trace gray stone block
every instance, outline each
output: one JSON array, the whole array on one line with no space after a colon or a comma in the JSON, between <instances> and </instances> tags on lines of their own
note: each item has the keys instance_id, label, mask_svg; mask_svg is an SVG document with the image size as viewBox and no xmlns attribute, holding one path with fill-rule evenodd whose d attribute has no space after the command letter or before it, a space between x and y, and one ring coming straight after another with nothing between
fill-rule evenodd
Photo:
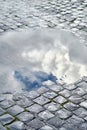
<instances>
[{"instance_id":1,"label":"gray stone block","mask_svg":"<svg viewBox=\"0 0 87 130\"><path fill-rule=\"evenodd\" d=\"M4 125L6 125L12 122L14 119L11 115L7 114L0 116L0 122Z\"/></svg>"},{"instance_id":2,"label":"gray stone block","mask_svg":"<svg viewBox=\"0 0 87 130\"><path fill-rule=\"evenodd\" d=\"M44 107L49 110L49 111L54 112L60 109L61 108L60 104L52 102L47 104L44 106Z\"/></svg>"},{"instance_id":3,"label":"gray stone block","mask_svg":"<svg viewBox=\"0 0 87 130\"><path fill-rule=\"evenodd\" d=\"M7 110L10 114L15 116L16 115L24 111L24 109L17 105L13 106L7 109Z\"/></svg>"},{"instance_id":4,"label":"gray stone block","mask_svg":"<svg viewBox=\"0 0 87 130\"><path fill-rule=\"evenodd\" d=\"M33 128L38 129L42 127L43 125L44 127L44 123L38 119L36 117L35 119L28 123L28 126Z\"/></svg>"},{"instance_id":5,"label":"gray stone block","mask_svg":"<svg viewBox=\"0 0 87 130\"><path fill-rule=\"evenodd\" d=\"M42 95L50 99L56 97L58 95L56 93L52 91L49 91L45 93Z\"/></svg>"},{"instance_id":6,"label":"gray stone block","mask_svg":"<svg viewBox=\"0 0 87 130\"><path fill-rule=\"evenodd\" d=\"M23 122L19 121L15 121L17 122L14 122L7 127L11 130L25 130L25 126Z\"/></svg>"},{"instance_id":7,"label":"gray stone block","mask_svg":"<svg viewBox=\"0 0 87 130\"><path fill-rule=\"evenodd\" d=\"M60 128L64 123L64 120L62 120L57 116L54 117L47 121L48 123L49 124L55 126L56 128Z\"/></svg>"},{"instance_id":8,"label":"gray stone block","mask_svg":"<svg viewBox=\"0 0 87 130\"><path fill-rule=\"evenodd\" d=\"M56 101L56 102L61 104L67 101L64 97L60 96L57 97L53 100Z\"/></svg>"},{"instance_id":9,"label":"gray stone block","mask_svg":"<svg viewBox=\"0 0 87 130\"><path fill-rule=\"evenodd\" d=\"M42 96L39 97L33 100L35 102L41 105L43 105L49 102L50 100Z\"/></svg>"},{"instance_id":10,"label":"gray stone block","mask_svg":"<svg viewBox=\"0 0 87 130\"><path fill-rule=\"evenodd\" d=\"M5 108L5 109L10 107L14 105L15 103L13 101L9 100L5 100L1 102L0 103L0 107Z\"/></svg>"},{"instance_id":11,"label":"gray stone block","mask_svg":"<svg viewBox=\"0 0 87 130\"><path fill-rule=\"evenodd\" d=\"M50 126L46 125L42 127L41 126L40 130L56 130Z\"/></svg>"},{"instance_id":12,"label":"gray stone block","mask_svg":"<svg viewBox=\"0 0 87 130\"><path fill-rule=\"evenodd\" d=\"M36 113L38 113L44 110L44 109L41 105L37 104L33 104L33 105L27 108L26 109L31 112Z\"/></svg>"},{"instance_id":13,"label":"gray stone block","mask_svg":"<svg viewBox=\"0 0 87 130\"><path fill-rule=\"evenodd\" d=\"M63 108L63 109L58 110L56 113L57 114L59 118L64 119L70 118L69 117L73 114L67 110Z\"/></svg>"},{"instance_id":14,"label":"gray stone block","mask_svg":"<svg viewBox=\"0 0 87 130\"><path fill-rule=\"evenodd\" d=\"M54 114L53 114L47 110L46 110L42 112L37 115L43 119L43 120L47 120L55 116Z\"/></svg>"},{"instance_id":15,"label":"gray stone block","mask_svg":"<svg viewBox=\"0 0 87 130\"><path fill-rule=\"evenodd\" d=\"M31 106L34 102L27 98L23 98L25 99L22 99L16 102L18 105L24 108Z\"/></svg>"},{"instance_id":16,"label":"gray stone block","mask_svg":"<svg viewBox=\"0 0 87 130\"><path fill-rule=\"evenodd\" d=\"M5 113L5 109L4 111L1 107L0 110L0 116L4 114Z\"/></svg>"},{"instance_id":17,"label":"gray stone block","mask_svg":"<svg viewBox=\"0 0 87 130\"><path fill-rule=\"evenodd\" d=\"M76 110L72 113L74 113L78 116L82 118L86 117L87 115L87 110L83 108L80 108Z\"/></svg>"},{"instance_id":18,"label":"gray stone block","mask_svg":"<svg viewBox=\"0 0 87 130\"><path fill-rule=\"evenodd\" d=\"M52 85L48 87L55 92L59 92L59 91L63 90L63 87L60 85Z\"/></svg>"},{"instance_id":19,"label":"gray stone block","mask_svg":"<svg viewBox=\"0 0 87 130\"><path fill-rule=\"evenodd\" d=\"M33 114L32 114L29 112L24 112L20 114L16 117L21 121L24 122L29 122L34 118Z\"/></svg>"},{"instance_id":20,"label":"gray stone block","mask_svg":"<svg viewBox=\"0 0 87 130\"><path fill-rule=\"evenodd\" d=\"M86 110L87 108L87 100L86 100L82 102L81 101L80 106L81 106L85 108Z\"/></svg>"},{"instance_id":21,"label":"gray stone block","mask_svg":"<svg viewBox=\"0 0 87 130\"><path fill-rule=\"evenodd\" d=\"M74 111L74 110L78 109L79 105L77 105L71 102L69 102L65 104L64 107L70 111Z\"/></svg>"},{"instance_id":22,"label":"gray stone block","mask_svg":"<svg viewBox=\"0 0 87 130\"><path fill-rule=\"evenodd\" d=\"M40 94L36 91L31 91L27 94L27 98L28 96L29 98L33 99L37 98Z\"/></svg>"}]
</instances>

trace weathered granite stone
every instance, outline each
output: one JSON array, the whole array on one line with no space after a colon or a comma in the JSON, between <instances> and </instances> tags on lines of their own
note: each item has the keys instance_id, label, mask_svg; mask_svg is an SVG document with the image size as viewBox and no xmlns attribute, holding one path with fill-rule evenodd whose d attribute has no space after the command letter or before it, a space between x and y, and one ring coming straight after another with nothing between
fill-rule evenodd
<instances>
[{"instance_id":1,"label":"weathered granite stone","mask_svg":"<svg viewBox=\"0 0 87 130\"><path fill-rule=\"evenodd\" d=\"M47 104L44 106L44 107L49 110L49 111L54 112L60 109L61 108L60 104L52 102Z\"/></svg>"},{"instance_id":2,"label":"weathered granite stone","mask_svg":"<svg viewBox=\"0 0 87 130\"><path fill-rule=\"evenodd\" d=\"M60 85L52 85L48 87L55 92L59 92L59 91L63 90L63 87Z\"/></svg>"},{"instance_id":3,"label":"weathered granite stone","mask_svg":"<svg viewBox=\"0 0 87 130\"><path fill-rule=\"evenodd\" d=\"M84 122L85 121L81 118L75 115L74 115L68 119L67 122L78 126L80 124Z\"/></svg>"},{"instance_id":4,"label":"weathered granite stone","mask_svg":"<svg viewBox=\"0 0 87 130\"><path fill-rule=\"evenodd\" d=\"M64 106L67 110L72 111L76 110L79 106L71 102L67 102L69 103L64 104Z\"/></svg>"},{"instance_id":5,"label":"weathered granite stone","mask_svg":"<svg viewBox=\"0 0 87 130\"><path fill-rule=\"evenodd\" d=\"M70 123L66 123L66 125L65 123L63 127L67 130L81 130L79 126L77 125L75 125Z\"/></svg>"},{"instance_id":6,"label":"weathered granite stone","mask_svg":"<svg viewBox=\"0 0 87 130\"><path fill-rule=\"evenodd\" d=\"M57 130L47 125L44 126L39 129L42 130Z\"/></svg>"},{"instance_id":7,"label":"weathered granite stone","mask_svg":"<svg viewBox=\"0 0 87 130\"><path fill-rule=\"evenodd\" d=\"M72 94L77 94L81 96L85 95L86 93L86 91L82 88L79 87L73 91L72 90Z\"/></svg>"},{"instance_id":8,"label":"weathered granite stone","mask_svg":"<svg viewBox=\"0 0 87 130\"><path fill-rule=\"evenodd\" d=\"M11 115L7 114L0 116L0 122L4 125L5 125L12 122L14 119Z\"/></svg>"},{"instance_id":9,"label":"weathered granite stone","mask_svg":"<svg viewBox=\"0 0 87 130\"><path fill-rule=\"evenodd\" d=\"M60 96L57 97L53 100L61 104L67 101L64 97Z\"/></svg>"},{"instance_id":10,"label":"weathered granite stone","mask_svg":"<svg viewBox=\"0 0 87 130\"><path fill-rule=\"evenodd\" d=\"M58 110L56 113L57 114L59 118L64 119L70 118L69 117L73 114L67 110L63 108L63 109Z\"/></svg>"},{"instance_id":11,"label":"weathered granite stone","mask_svg":"<svg viewBox=\"0 0 87 130\"><path fill-rule=\"evenodd\" d=\"M25 99L25 95L22 93L17 93L15 94L14 94L12 99L15 101L20 101L21 99Z\"/></svg>"},{"instance_id":12,"label":"weathered granite stone","mask_svg":"<svg viewBox=\"0 0 87 130\"><path fill-rule=\"evenodd\" d=\"M68 84L70 85L64 85L63 87L69 90L73 90L77 88L77 86L73 84Z\"/></svg>"},{"instance_id":13,"label":"weathered granite stone","mask_svg":"<svg viewBox=\"0 0 87 130\"><path fill-rule=\"evenodd\" d=\"M35 119L28 123L28 126L33 128L38 129L42 127L43 125L44 127L44 123L38 119L36 117Z\"/></svg>"},{"instance_id":14,"label":"weathered granite stone","mask_svg":"<svg viewBox=\"0 0 87 130\"><path fill-rule=\"evenodd\" d=\"M65 89L62 91L58 93L65 97L67 97L71 96L72 92L71 94L71 91Z\"/></svg>"},{"instance_id":15,"label":"weathered granite stone","mask_svg":"<svg viewBox=\"0 0 87 130\"><path fill-rule=\"evenodd\" d=\"M5 109L10 107L14 105L16 103L13 101L9 100L5 100L1 102L0 103L0 107L5 108Z\"/></svg>"},{"instance_id":16,"label":"weathered granite stone","mask_svg":"<svg viewBox=\"0 0 87 130\"><path fill-rule=\"evenodd\" d=\"M66 128L62 127L60 128L58 129L60 130L68 130Z\"/></svg>"},{"instance_id":17,"label":"weathered granite stone","mask_svg":"<svg viewBox=\"0 0 87 130\"><path fill-rule=\"evenodd\" d=\"M15 116L16 115L24 111L24 109L17 105L13 106L7 109L7 110L10 114Z\"/></svg>"},{"instance_id":18,"label":"weathered granite stone","mask_svg":"<svg viewBox=\"0 0 87 130\"><path fill-rule=\"evenodd\" d=\"M86 100L82 102L81 101L80 106L81 106L85 108L86 110L87 108L87 100Z\"/></svg>"},{"instance_id":19,"label":"weathered granite stone","mask_svg":"<svg viewBox=\"0 0 87 130\"><path fill-rule=\"evenodd\" d=\"M83 91L84 89L86 93L87 91L87 83L83 81L83 82L77 84L77 85L79 88L83 88Z\"/></svg>"},{"instance_id":20,"label":"weathered granite stone","mask_svg":"<svg viewBox=\"0 0 87 130\"><path fill-rule=\"evenodd\" d=\"M87 122L83 123L82 123L80 127L81 130L87 130Z\"/></svg>"},{"instance_id":21,"label":"weathered granite stone","mask_svg":"<svg viewBox=\"0 0 87 130\"><path fill-rule=\"evenodd\" d=\"M49 89L45 87L41 87L36 91L40 94L41 94L46 92L50 90Z\"/></svg>"},{"instance_id":22,"label":"weathered granite stone","mask_svg":"<svg viewBox=\"0 0 87 130\"><path fill-rule=\"evenodd\" d=\"M1 107L0 110L0 116L4 114L5 113L5 109L4 111Z\"/></svg>"},{"instance_id":23,"label":"weathered granite stone","mask_svg":"<svg viewBox=\"0 0 87 130\"><path fill-rule=\"evenodd\" d=\"M41 105L43 105L49 102L50 100L42 96L39 97L33 100L35 102Z\"/></svg>"},{"instance_id":24,"label":"weathered granite stone","mask_svg":"<svg viewBox=\"0 0 87 130\"><path fill-rule=\"evenodd\" d=\"M47 110L44 111L38 114L38 116L45 120L47 120L53 117L54 116L56 116Z\"/></svg>"},{"instance_id":25,"label":"weathered granite stone","mask_svg":"<svg viewBox=\"0 0 87 130\"><path fill-rule=\"evenodd\" d=\"M47 121L48 123L49 124L55 126L56 128L60 128L64 123L64 120L62 120L57 116L54 117Z\"/></svg>"},{"instance_id":26,"label":"weathered granite stone","mask_svg":"<svg viewBox=\"0 0 87 130\"><path fill-rule=\"evenodd\" d=\"M34 118L33 114L32 114L29 112L24 112L20 114L16 117L21 121L24 122L28 122L32 120Z\"/></svg>"},{"instance_id":27,"label":"weathered granite stone","mask_svg":"<svg viewBox=\"0 0 87 130\"><path fill-rule=\"evenodd\" d=\"M82 97L87 100L87 94Z\"/></svg>"},{"instance_id":28,"label":"weathered granite stone","mask_svg":"<svg viewBox=\"0 0 87 130\"><path fill-rule=\"evenodd\" d=\"M84 100L81 96L75 94L73 95L69 98L70 101L76 104L78 104Z\"/></svg>"},{"instance_id":29,"label":"weathered granite stone","mask_svg":"<svg viewBox=\"0 0 87 130\"><path fill-rule=\"evenodd\" d=\"M49 91L45 93L42 95L50 99L56 97L58 95L56 93L52 91Z\"/></svg>"},{"instance_id":30,"label":"weathered granite stone","mask_svg":"<svg viewBox=\"0 0 87 130\"><path fill-rule=\"evenodd\" d=\"M44 110L44 109L41 105L37 104L33 104L33 105L27 108L26 109L31 112L36 113L38 113Z\"/></svg>"},{"instance_id":31,"label":"weathered granite stone","mask_svg":"<svg viewBox=\"0 0 87 130\"><path fill-rule=\"evenodd\" d=\"M37 98L40 94L36 91L31 91L27 94L27 98L28 96L29 98L33 99Z\"/></svg>"},{"instance_id":32,"label":"weathered granite stone","mask_svg":"<svg viewBox=\"0 0 87 130\"><path fill-rule=\"evenodd\" d=\"M75 114L80 117L83 118L87 116L87 112L86 109L79 107L81 108L79 108L73 112L75 113Z\"/></svg>"},{"instance_id":33,"label":"weathered granite stone","mask_svg":"<svg viewBox=\"0 0 87 130\"><path fill-rule=\"evenodd\" d=\"M25 99L22 99L18 101L17 102L18 105L24 108L31 106L34 102L27 98L23 98Z\"/></svg>"},{"instance_id":34,"label":"weathered granite stone","mask_svg":"<svg viewBox=\"0 0 87 130\"><path fill-rule=\"evenodd\" d=\"M17 122L14 122L7 127L11 130L25 130L25 126L23 122L19 121L15 121Z\"/></svg>"}]
</instances>

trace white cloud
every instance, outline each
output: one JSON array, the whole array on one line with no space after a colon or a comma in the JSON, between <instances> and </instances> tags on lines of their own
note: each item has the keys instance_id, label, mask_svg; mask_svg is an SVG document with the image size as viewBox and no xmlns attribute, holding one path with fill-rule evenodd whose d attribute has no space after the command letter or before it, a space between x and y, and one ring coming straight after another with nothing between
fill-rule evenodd
<instances>
[{"instance_id":1,"label":"white cloud","mask_svg":"<svg viewBox=\"0 0 87 130\"><path fill-rule=\"evenodd\" d=\"M64 79L67 83L72 82L75 80L76 80L82 76L87 75L87 57L86 59L87 52L87 48L81 43L80 42L77 37L76 37L71 33L66 31L56 30L50 30L42 29L42 30L21 32L12 33L4 34L6 35L0 37L0 65L3 71L4 69L7 74L5 75L9 78L3 77L3 81L5 84L5 81L9 83L8 84L10 87L12 83L13 87L13 88L18 89L17 86L19 86L20 86L16 80L10 75L8 73L8 67L10 71L18 70L20 68L27 68L33 71L38 70L44 71L48 73L52 72L55 75L59 78L60 77L64 77ZM19 92L21 88L19 87ZM2 70L2 74L4 74ZM0 81L1 83L1 79Z\"/></svg>"}]
</instances>

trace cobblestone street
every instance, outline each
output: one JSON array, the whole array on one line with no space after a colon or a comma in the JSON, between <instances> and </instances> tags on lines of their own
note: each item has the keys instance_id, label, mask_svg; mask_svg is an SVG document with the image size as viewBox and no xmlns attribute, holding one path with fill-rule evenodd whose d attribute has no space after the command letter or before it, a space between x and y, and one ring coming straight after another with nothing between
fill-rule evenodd
<instances>
[{"instance_id":1,"label":"cobblestone street","mask_svg":"<svg viewBox=\"0 0 87 130\"><path fill-rule=\"evenodd\" d=\"M0 31L1 33L5 31L14 30L21 30L25 29L42 27L59 28L63 28L71 30L81 37L82 37L82 40L86 40L87 38L87 0L49 0L34 1L30 0L14 0L16 1L10 0L0 0Z\"/></svg>"},{"instance_id":2,"label":"cobblestone street","mask_svg":"<svg viewBox=\"0 0 87 130\"><path fill-rule=\"evenodd\" d=\"M34 90L28 92L12 94L0 94L0 130L87 130L87 77L83 77L82 79L72 84L66 85L58 84L54 84L47 87L42 87L34 91ZM2 34L6 32L7 31L21 31L27 29L43 27L54 28L60 28L67 29L73 32L80 37L83 43L83 44L87 45L86 40L87 42L87 0L32 0L0 0L0 34Z\"/></svg>"},{"instance_id":3,"label":"cobblestone street","mask_svg":"<svg viewBox=\"0 0 87 130\"><path fill-rule=\"evenodd\" d=\"M17 93L13 95L11 94L1 94L0 97L0 123L1 121L0 128L2 130L87 130L87 77L83 77L83 79L73 84L67 85L61 85L59 84L55 85L51 85L46 88L44 87L42 87L34 91L34 90L29 92L21 93ZM5 97L9 97L8 99Z\"/></svg>"}]
</instances>

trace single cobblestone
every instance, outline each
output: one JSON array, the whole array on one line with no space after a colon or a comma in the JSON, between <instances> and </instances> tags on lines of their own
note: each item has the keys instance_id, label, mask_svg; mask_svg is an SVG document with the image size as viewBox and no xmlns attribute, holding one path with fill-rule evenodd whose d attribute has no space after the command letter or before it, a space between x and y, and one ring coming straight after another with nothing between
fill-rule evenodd
<instances>
[{"instance_id":1,"label":"single cobblestone","mask_svg":"<svg viewBox=\"0 0 87 130\"><path fill-rule=\"evenodd\" d=\"M33 114L32 114L28 112L24 112L20 114L16 117L21 121L24 122L28 122L32 120L34 118Z\"/></svg>"},{"instance_id":2,"label":"single cobblestone","mask_svg":"<svg viewBox=\"0 0 87 130\"><path fill-rule=\"evenodd\" d=\"M0 116L0 122L4 125L5 125L12 122L14 119L11 115L7 114Z\"/></svg>"},{"instance_id":3,"label":"single cobblestone","mask_svg":"<svg viewBox=\"0 0 87 130\"><path fill-rule=\"evenodd\" d=\"M58 110L56 113L57 114L59 118L64 119L70 118L69 117L73 114L67 110L63 108L63 109Z\"/></svg>"},{"instance_id":4,"label":"single cobblestone","mask_svg":"<svg viewBox=\"0 0 87 130\"><path fill-rule=\"evenodd\" d=\"M59 96L55 98L54 101L61 104L67 101L64 97L60 96Z\"/></svg>"},{"instance_id":5,"label":"single cobblestone","mask_svg":"<svg viewBox=\"0 0 87 130\"><path fill-rule=\"evenodd\" d=\"M25 109L27 110L34 113L38 113L44 110L44 109L41 105L37 104L33 104L33 105Z\"/></svg>"},{"instance_id":6,"label":"single cobblestone","mask_svg":"<svg viewBox=\"0 0 87 130\"><path fill-rule=\"evenodd\" d=\"M7 110L10 114L15 116L16 115L24 111L24 109L17 105L14 106L7 109Z\"/></svg>"},{"instance_id":7,"label":"single cobblestone","mask_svg":"<svg viewBox=\"0 0 87 130\"><path fill-rule=\"evenodd\" d=\"M64 120L62 120L57 116L54 117L49 120L48 119L48 124L55 126L56 128L60 128L64 123Z\"/></svg>"},{"instance_id":8,"label":"single cobblestone","mask_svg":"<svg viewBox=\"0 0 87 130\"><path fill-rule=\"evenodd\" d=\"M35 119L28 123L28 126L33 128L38 129L42 127L43 125L44 127L44 123L38 119L36 117Z\"/></svg>"},{"instance_id":9,"label":"single cobblestone","mask_svg":"<svg viewBox=\"0 0 87 130\"><path fill-rule=\"evenodd\" d=\"M34 102L39 103L37 104L43 105L49 102L50 100L49 99L42 96L39 97L35 99L34 98Z\"/></svg>"},{"instance_id":10,"label":"single cobblestone","mask_svg":"<svg viewBox=\"0 0 87 130\"><path fill-rule=\"evenodd\" d=\"M9 129L12 130L25 130L25 126L23 122L19 121L17 121L8 126Z\"/></svg>"},{"instance_id":11,"label":"single cobblestone","mask_svg":"<svg viewBox=\"0 0 87 130\"><path fill-rule=\"evenodd\" d=\"M54 115L50 112L47 110L44 111L38 114L38 116L45 120L47 120L53 117L54 116L56 115Z\"/></svg>"}]
</instances>

